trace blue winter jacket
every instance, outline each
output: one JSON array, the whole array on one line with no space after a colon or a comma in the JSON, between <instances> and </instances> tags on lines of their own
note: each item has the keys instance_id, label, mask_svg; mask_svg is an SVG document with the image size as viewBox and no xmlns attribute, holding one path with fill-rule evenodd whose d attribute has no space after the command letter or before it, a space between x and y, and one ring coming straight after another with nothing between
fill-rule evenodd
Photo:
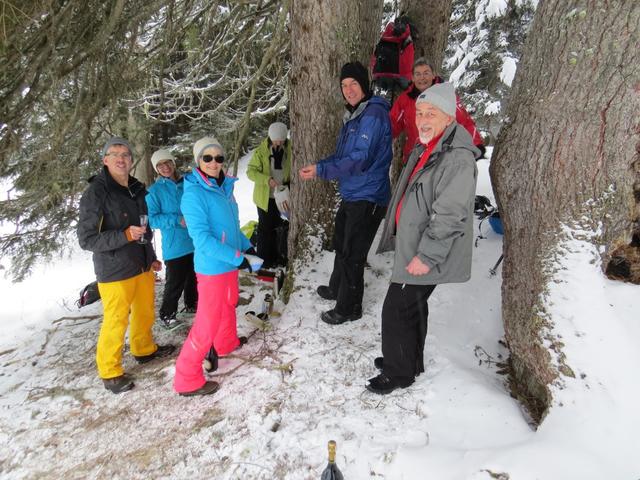
<instances>
[{"instance_id":1,"label":"blue winter jacket","mask_svg":"<svg viewBox=\"0 0 640 480\"><path fill-rule=\"evenodd\" d=\"M335 153L317 163L317 176L327 180L337 179L339 183L339 191L343 200L348 201L366 200L385 207L389 203L390 194L389 170L392 158L392 134L389 116L390 105L385 99L373 95L369 100L361 103L353 113L347 112L343 120L344 123L338 139Z\"/></svg>"},{"instance_id":2,"label":"blue winter jacket","mask_svg":"<svg viewBox=\"0 0 640 480\"><path fill-rule=\"evenodd\" d=\"M236 269L243 261L243 252L253 246L241 231L239 225L239 213L237 204L233 195L234 184L237 178L226 176L220 188L214 180L210 180L198 170L194 168L192 172L185 177L181 209L187 224L187 228L195 246L194 263L195 271L200 274L211 275L225 273Z\"/></svg>"},{"instance_id":3,"label":"blue winter jacket","mask_svg":"<svg viewBox=\"0 0 640 480\"><path fill-rule=\"evenodd\" d=\"M182 178L177 182L164 177L159 177L157 181L149 187L146 197L150 227L154 229L160 229L162 237L162 248L163 260L172 260L194 252L193 243L186 228L181 223L182 214L180 210L180 204L184 188L184 182Z\"/></svg>"}]
</instances>

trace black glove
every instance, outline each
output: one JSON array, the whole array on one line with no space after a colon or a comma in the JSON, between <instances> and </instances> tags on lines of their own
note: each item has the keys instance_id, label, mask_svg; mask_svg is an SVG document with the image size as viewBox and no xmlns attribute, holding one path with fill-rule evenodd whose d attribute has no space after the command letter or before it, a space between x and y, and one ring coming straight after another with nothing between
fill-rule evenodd
<instances>
[{"instance_id":1,"label":"black glove","mask_svg":"<svg viewBox=\"0 0 640 480\"><path fill-rule=\"evenodd\" d=\"M252 269L250 264L246 257L243 257L243 261L242 262L238 267L238 269L245 269L249 271L247 272L252 272Z\"/></svg>"},{"instance_id":2,"label":"black glove","mask_svg":"<svg viewBox=\"0 0 640 480\"><path fill-rule=\"evenodd\" d=\"M245 254L256 255L257 257L257 253L254 247L252 246L244 252Z\"/></svg>"},{"instance_id":3,"label":"black glove","mask_svg":"<svg viewBox=\"0 0 640 480\"><path fill-rule=\"evenodd\" d=\"M486 158L486 147L482 144L478 145L475 146L480 150L480 156L476 160Z\"/></svg>"}]
</instances>

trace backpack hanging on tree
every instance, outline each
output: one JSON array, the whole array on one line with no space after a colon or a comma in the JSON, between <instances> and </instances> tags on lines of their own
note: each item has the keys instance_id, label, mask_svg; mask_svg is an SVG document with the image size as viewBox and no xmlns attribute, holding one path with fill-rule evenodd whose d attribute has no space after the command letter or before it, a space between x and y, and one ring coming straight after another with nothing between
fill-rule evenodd
<instances>
[{"instance_id":1,"label":"backpack hanging on tree","mask_svg":"<svg viewBox=\"0 0 640 480\"><path fill-rule=\"evenodd\" d=\"M371 58L371 66L373 81L378 87L387 90L405 90L411 82L414 57L414 48L412 36L412 26L407 16L401 16L387 25L378 42Z\"/></svg>"}]
</instances>

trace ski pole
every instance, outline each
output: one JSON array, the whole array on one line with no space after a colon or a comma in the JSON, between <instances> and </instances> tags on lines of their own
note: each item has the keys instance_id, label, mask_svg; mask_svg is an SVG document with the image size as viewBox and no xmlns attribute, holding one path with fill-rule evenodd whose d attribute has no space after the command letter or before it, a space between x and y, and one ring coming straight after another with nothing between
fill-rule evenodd
<instances>
[{"instance_id":1,"label":"ski pole","mask_svg":"<svg viewBox=\"0 0 640 480\"><path fill-rule=\"evenodd\" d=\"M495 265L489 270L490 276L491 277L495 276L496 275L496 271L498 267L502 261L504 256L502 253Z\"/></svg>"}]
</instances>

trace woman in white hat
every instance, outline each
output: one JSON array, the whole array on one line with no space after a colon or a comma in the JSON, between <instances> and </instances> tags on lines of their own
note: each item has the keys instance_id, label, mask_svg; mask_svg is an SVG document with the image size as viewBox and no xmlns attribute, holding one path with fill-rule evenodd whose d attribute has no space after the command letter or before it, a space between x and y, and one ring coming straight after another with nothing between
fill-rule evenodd
<instances>
[{"instance_id":1,"label":"woman in white hat","mask_svg":"<svg viewBox=\"0 0 640 480\"><path fill-rule=\"evenodd\" d=\"M288 186L290 181L291 159L291 144L287 137L288 133L287 126L279 121L271 124L268 130L268 136L256 149L249 163L247 170L247 177L255 183L253 195L253 199L258 211L257 252L260 257L264 259L264 268L286 264L286 252L278 248L278 237L277 230L282 224L281 214L287 215L289 210L288 200L278 202L278 196L288 193ZM286 245L286 238L282 241Z\"/></svg>"},{"instance_id":2,"label":"woman in white hat","mask_svg":"<svg viewBox=\"0 0 640 480\"><path fill-rule=\"evenodd\" d=\"M226 175L223 169L225 159L223 146L213 137L204 137L195 143L193 151L196 164L191 173L185 176L185 186L181 206L190 236L193 240L195 248L194 260L199 298L196 315L192 327L177 359L173 388L182 396L211 394L217 390L218 383L205 380L202 364L210 351L224 357L247 341L246 337L238 337L235 310L239 294L238 283L238 268L253 270L249 262L253 248L246 236L240 230L237 204L233 195L234 184L237 178Z\"/></svg>"},{"instance_id":3,"label":"woman in white hat","mask_svg":"<svg viewBox=\"0 0 640 480\"><path fill-rule=\"evenodd\" d=\"M146 201L148 208L149 224L152 229L160 229L162 237L162 254L166 269L166 279L162 302L160 309L160 325L171 330L181 326L182 322L176 319L179 299L184 292L184 311L188 313L195 313L198 298L193 260L194 247L186 227L186 223L180 209L180 204L184 188L184 181L177 171L174 157L168 150L160 149L152 155L151 162L155 170L159 175L157 181L149 187Z\"/></svg>"}]
</instances>

